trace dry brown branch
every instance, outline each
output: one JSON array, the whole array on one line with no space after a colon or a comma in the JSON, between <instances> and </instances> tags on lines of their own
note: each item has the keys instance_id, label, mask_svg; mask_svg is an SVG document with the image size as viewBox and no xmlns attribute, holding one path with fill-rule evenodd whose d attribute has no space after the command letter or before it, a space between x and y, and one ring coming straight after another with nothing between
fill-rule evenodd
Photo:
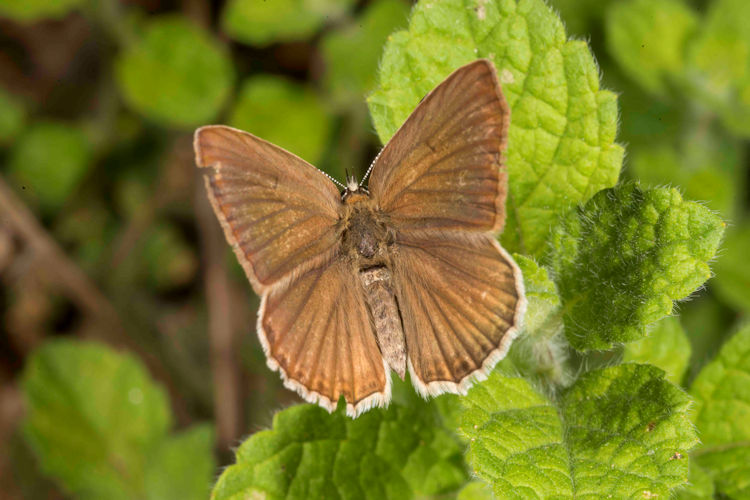
<instances>
[{"instance_id":1,"label":"dry brown branch","mask_svg":"<svg viewBox=\"0 0 750 500\"><path fill-rule=\"evenodd\" d=\"M40 266L46 279L74 303L95 326L86 330L98 339L113 345L133 351L145 362L153 376L166 385L171 398L172 406L180 423L186 423L187 419L183 401L161 361L152 353L148 352L139 346L130 338L116 309L81 269L69 258L58 244L39 222L31 211L18 197L0 175L0 224L10 229L25 244L26 252L33 254L33 265Z\"/></svg>"},{"instance_id":2,"label":"dry brown branch","mask_svg":"<svg viewBox=\"0 0 750 500\"><path fill-rule=\"evenodd\" d=\"M0 178L0 217L5 225L10 228L25 242L39 264L44 266L48 279L58 287L84 312L94 318L98 318L111 327L113 323L119 324L117 313L111 304L75 263L71 261L55 241L40 224L31 212L15 194L1 176Z\"/></svg>"},{"instance_id":3,"label":"dry brown branch","mask_svg":"<svg viewBox=\"0 0 750 500\"><path fill-rule=\"evenodd\" d=\"M233 324L231 310L231 293L229 279L224 263L226 244L218 222L208 202L203 184L202 176L196 173L196 199L195 203L196 217L199 230L204 264L204 279L209 316L209 334L214 391L214 403L217 432L217 446L219 450L226 450L235 443L241 432L241 403L240 371L235 348L235 337L236 329Z\"/></svg>"}]
</instances>

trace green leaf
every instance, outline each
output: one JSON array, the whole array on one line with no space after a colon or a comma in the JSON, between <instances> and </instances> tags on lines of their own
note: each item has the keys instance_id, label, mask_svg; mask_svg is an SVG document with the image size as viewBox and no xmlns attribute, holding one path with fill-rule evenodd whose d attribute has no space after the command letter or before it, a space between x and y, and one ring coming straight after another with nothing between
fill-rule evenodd
<instances>
[{"instance_id":1,"label":"green leaf","mask_svg":"<svg viewBox=\"0 0 750 500\"><path fill-rule=\"evenodd\" d=\"M746 222L738 226L731 227L727 234L726 240L722 246L722 252L715 265L717 276L714 284L717 292L723 300L744 311L750 311L750 266L748 266L748 250L750 246L750 224Z\"/></svg>"},{"instance_id":2,"label":"green leaf","mask_svg":"<svg viewBox=\"0 0 750 500\"><path fill-rule=\"evenodd\" d=\"M487 381L474 387L463 400L465 411L461 429L470 439L469 462L478 476L491 484L497 498L644 498L669 497L669 490L687 481L687 453L698 441L687 414L690 401L683 391L663 379L663 371L648 365L626 364L584 374L574 385L553 399L536 389L524 379L509 377L495 370Z\"/></svg>"},{"instance_id":3,"label":"green leaf","mask_svg":"<svg viewBox=\"0 0 750 500\"><path fill-rule=\"evenodd\" d=\"M459 493L456 498L456 500L495 500L495 497L490 486L483 482L475 481L467 484Z\"/></svg>"},{"instance_id":4,"label":"green leaf","mask_svg":"<svg viewBox=\"0 0 750 500\"><path fill-rule=\"evenodd\" d=\"M626 344L624 350L624 362L650 363L666 371L667 380L679 385L687 369L691 354L691 345L677 317L667 317L658 322L645 338Z\"/></svg>"},{"instance_id":5,"label":"green leaf","mask_svg":"<svg viewBox=\"0 0 750 500\"><path fill-rule=\"evenodd\" d=\"M233 127L248 131L297 155L311 163L318 164L327 145L331 131L331 120L319 98L311 89L279 77L268 75L259 75L250 78L244 82L231 114L230 123Z\"/></svg>"},{"instance_id":6,"label":"green leaf","mask_svg":"<svg viewBox=\"0 0 750 500\"><path fill-rule=\"evenodd\" d=\"M380 0L369 5L355 23L327 34L321 41L321 48L326 68L324 83L331 93L335 100L343 104L361 101L364 95L373 89L375 85L376 70L381 53L381 48L392 31L405 27L409 9L404 0Z\"/></svg>"},{"instance_id":7,"label":"green leaf","mask_svg":"<svg viewBox=\"0 0 750 500\"><path fill-rule=\"evenodd\" d=\"M18 97L12 95L0 86L0 145L7 144L16 138L24 124L25 118L24 108L20 103Z\"/></svg>"},{"instance_id":8,"label":"green leaf","mask_svg":"<svg viewBox=\"0 0 750 500\"><path fill-rule=\"evenodd\" d=\"M92 160L91 146L87 137L81 129L70 123L44 121L34 123L20 136L11 153L9 169L17 184L30 198L37 200L46 210L54 210L60 207L67 201L91 166Z\"/></svg>"},{"instance_id":9,"label":"green leaf","mask_svg":"<svg viewBox=\"0 0 750 500\"><path fill-rule=\"evenodd\" d=\"M223 31L233 39L251 45L263 46L276 42L285 42L305 39L311 36L326 22L340 18L345 15L355 2L354 0L274 0L270 1L248 0L230 0L223 10L221 21Z\"/></svg>"},{"instance_id":10,"label":"green leaf","mask_svg":"<svg viewBox=\"0 0 750 500\"><path fill-rule=\"evenodd\" d=\"M675 500L688 500L713 499L715 491L714 485L711 478L704 469L697 465L696 461L691 459L689 464L688 483L685 487L678 490L674 496Z\"/></svg>"},{"instance_id":11,"label":"green leaf","mask_svg":"<svg viewBox=\"0 0 750 500\"><path fill-rule=\"evenodd\" d=\"M695 380L690 390L695 399L694 421L701 438L702 446L693 454L699 465L707 470L714 480L719 491L733 498L749 498L750 492L750 325L746 325L737 332L722 348L717 358L703 368Z\"/></svg>"},{"instance_id":12,"label":"green leaf","mask_svg":"<svg viewBox=\"0 0 750 500\"><path fill-rule=\"evenodd\" d=\"M148 499L159 500L165 499L186 500L205 500L209 495L214 478L215 465L213 457L214 433L211 425L203 424L194 426L183 432L164 441L149 459L146 470L145 481L145 489Z\"/></svg>"},{"instance_id":13,"label":"green leaf","mask_svg":"<svg viewBox=\"0 0 750 500\"><path fill-rule=\"evenodd\" d=\"M679 0L629 0L616 3L608 10L606 17L606 31L608 51L628 75L649 91L659 94L665 94L668 89L666 82L668 77L681 77L684 72L686 42L693 36L698 24L698 19L695 13Z\"/></svg>"},{"instance_id":14,"label":"green leaf","mask_svg":"<svg viewBox=\"0 0 750 500\"><path fill-rule=\"evenodd\" d=\"M153 383L143 366L131 356L120 354L97 344L68 341L52 341L36 350L25 367L21 384L26 399L27 411L25 433L45 472L58 480L65 489L79 498L129 499L143 497L146 465L149 456L158 449L170 425L170 413L165 392Z\"/></svg>"},{"instance_id":15,"label":"green leaf","mask_svg":"<svg viewBox=\"0 0 750 500\"><path fill-rule=\"evenodd\" d=\"M275 414L272 429L256 433L243 443L236 453L236 463L225 470L214 489L213 500L256 498L305 499L309 498L346 499L407 499L416 496L435 495L457 489L466 479L462 458L462 450L455 436L443 427L437 411L426 403L415 399L415 404L407 407L392 404L388 410L373 409L353 421L339 412L331 414L315 405L297 405Z\"/></svg>"},{"instance_id":16,"label":"green leaf","mask_svg":"<svg viewBox=\"0 0 750 500\"><path fill-rule=\"evenodd\" d=\"M6 17L15 21L29 24L44 19L59 19L65 16L71 11L84 4L84 0L0 0L0 17Z\"/></svg>"},{"instance_id":17,"label":"green leaf","mask_svg":"<svg viewBox=\"0 0 750 500\"><path fill-rule=\"evenodd\" d=\"M512 112L507 157L510 181L510 191L507 204L508 216L503 236L505 249L538 257L542 254L550 229L569 205L585 201L598 191L615 184L622 164L623 149L614 143L617 126L617 106L615 94L599 89L599 73L588 47L581 41L567 41L563 27L559 19L542 0L448 0L437 2L422 0L414 7L408 30L395 33L388 39L379 73L379 88L368 100L371 114L381 141L386 142L423 97L455 69L479 57L485 57L493 61Z\"/></svg>"},{"instance_id":18,"label":"green leaf","mask_svg":"<svg viewBox=\"0 0 750 500\"><path fill-rule=\"evenodd\" d=\"M646 184L653 186L676 185L684 189L684 198L704 201L708 207L718 211L726 218L733 218L740 199L742 160L742 149L739 142L712 127L708 127L695 120L696 125L680 139L680 144L677 148L664 143L651 146L631 148L630 170L634 177Z\"/></svg>"},{"instance_id":19,"label":"green leaf","mask_svg":"<svg viewBox=\"0 0 750 500\"><path fill-rule=\"evenodd\" d=\"M562 323L558 313L561 304L555 284L549 276L548 270L529 258L515 253L514 259L520 268L524 279L525 293L527 300L527 309L522 326L524 335L545 335L554 334L562 328Z\"/></svg>"},{"instance_id":20,"label":"green leaf","mask_svg":"<svg viewBox=\"0 0 750 500\"><path fill-rule=\"evenodd\" d=\"M527 301L527 308L524 318L521 335L514 342L509 352L509 357L517 370L525 376L540 380L545 385L562 386L570 382L565 363L567 358L567 342L562 335L563 327L561 311L561 303L554 282L550 279L547 269L538 265L534 260L515 253L514 259L522 271Z\"/></svg>"},{"instance_id":21,"label":"green leaf","mask_svg":"<svg viewBox=\"0 0 750 500\"><path fill-rule=\"evenodd\" d=\"M700 294L683 307L680 308L680 317L681 323L690 341L692 354L686 379L691 383L703 367L717 355L723 344L731 335L736 317L736 312L730 309L717 299L716 293Z\"/></svg>"},{"instance_id":22,"label":"green leaf","mask_svg":"<svg viewBox=\"0 0 750 500\"><path fill-rule=\"evenodd\" d=\"M142 38L123 52L116 60L116 80L125 99L130 106L150 119L166 126L189 127L204 124L215 118L229 95L233 78L233 69L226 49L207 33L183 17L172 15L152 17L145 28Z\"/></svg>"},{"instance_id":23,"label":"green leaf","mask_svg":"<svg viewBox=\"0 0 750 500\"><path fill-rule=\"evenodd\" d=\"M750 135L750 24L745 21L750 18L750 3L745 0L715 0L709 4L703 27L688 50L688 76L690 84L701 98L722 116L726 126L738 134Z\"/></svg>"},{"instance_id":24,"label":"green leaf","mask_svg":"<svg viewBox=\"0 0 750 500\"><path fill-rule=\"evenodd\" d=\"M564 308L565 333L570 343L578 350L606 349L614 343L633 341L643 336L647 325L672 313L674 300L685 298L712 276L707 262L714 257L725 226L719 217L698 203L684 201L675 189L641 189L638 185L630 184L601 191L585 205L570 212L553 234L550 260Z\"/></svg>"},{"instance_id":25,"label":"green leaf","mask_svg":"<svg viewBox=\"0 0 750 500\"><path fill-rule=\"evenodd\" d=\"M572 35L581 36L590 36L591 32L599 27L600 22L613 0L549 0L549 4L557 11L565 24L568 33Z\"/></svg>"}]
</instances>

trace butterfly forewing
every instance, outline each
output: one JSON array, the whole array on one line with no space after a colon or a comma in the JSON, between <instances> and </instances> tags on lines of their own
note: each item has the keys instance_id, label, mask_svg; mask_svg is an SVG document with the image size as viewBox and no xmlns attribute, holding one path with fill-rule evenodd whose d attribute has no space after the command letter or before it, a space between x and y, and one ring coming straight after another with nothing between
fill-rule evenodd
<instances>
[{"instance_id":1,"label":"butterfly forewing","mask_svg":"<svg viewBox=\"0 0 750 500\"><path fill-rule=\"evenodd\" d=\"M248 133L223 126L209 126L198 129L195 135L196 160L200 167L213 167L206 170L206 180L209 196L227 237L232 244L251 282L259 293L266 287L299 270L330 260L338 242L336 227L339 215L339 193L333 184L315 168L296 156Z\"/></svg>"},{"instance_id":2,"label":"butterfly forewing","mask_svg":"<svg viewBox=\"0 0 750 500\"><path fill-rule=\"evenodd\" d=\"M368 187L380 206L402 230L415 229L456 229L482 231L499 230L504 222L504 208L507 180L502 158L506 142L510 111L499 89L494 68L485 60L480 60L458 69L424 98L376 159Z\"/></svg>"}]
</instances>

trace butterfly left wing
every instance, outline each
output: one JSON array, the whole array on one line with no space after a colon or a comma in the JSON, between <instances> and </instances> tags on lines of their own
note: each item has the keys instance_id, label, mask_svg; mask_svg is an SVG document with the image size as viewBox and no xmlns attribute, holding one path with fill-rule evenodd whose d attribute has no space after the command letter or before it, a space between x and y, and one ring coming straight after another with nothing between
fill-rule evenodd
<instances>
[{"instance_id":1,"label":"butterfly left wing","mask_svg":"<svg viewBox=\"0 0 750 500\"><path fill-rule=\"evenodd\" d=\"M403 235L398 244L398 253L393 262L394 281L408 352L408 366L413 384L423 396L433 396L444 392L465 393L475 379L482 379L506 353L517 334L526 305L521 274L516 264L492 237L485 234L462 232L444 232L440 234L424 234L414 233Z\"/></svg>"},{"instance_id":2,"label":"butterfly left wing","mask_svg":"<svg viewBox=\"0 0 750 500\"><path fill-rule=\"evenodd\" d=\"M355 416L373 406L384 406L390 399L390 378L379 350L360 282L353 267L340 257L339 211L340 196L333 183L308 163L286 151L250 134L224 126L206 126L195 131L196 164L204 168L209 197L226 235L255 290L262 296L257 328L270 367L281 372L286 386L299 392L301 396L332 411L342 395L346 399L348 415Z\"/></svg>"},{"instance_id":3,"label":"butterfly left wing","mask_svg":"<svg viewBox=\"0 0 750 500\"><path fill-rule=\"evenodd\" d=\"M330 260L339 242L337 227L339 218L340 196L334 184L313 166L291 153L246 132L225 126L214 125L199 128L195 134L194 145L197 166L203 168L209 198L226 235L256 292L260 294L270 286L320 263Z\"/></svg>"},{"instance_id":4,"label":"butterfly left wing","mask_svg":"<svg viewBox=\"0 0 750 500\"><path fill-rule=\"evenodd\" d=\"M276 286L263 299L259 313L258 330L271 368L280 371L286 386L296 391L306 400L321 405L329 411L334 410L341 395L345 398L347 414L354 417L372 407L388 405L391 395L390 374L380 353L360 282L355 270L348 262L341 260L326 266L311 269L289 283Z\"/></svg>"}]
</instances>

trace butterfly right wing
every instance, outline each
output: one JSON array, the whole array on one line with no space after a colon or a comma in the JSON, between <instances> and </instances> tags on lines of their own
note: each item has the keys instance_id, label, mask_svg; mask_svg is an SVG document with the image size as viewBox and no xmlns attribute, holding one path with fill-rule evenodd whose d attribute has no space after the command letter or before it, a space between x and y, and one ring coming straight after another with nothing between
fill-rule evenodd
<instances>
[{"instance_id":1,"label":"butterfly right wing","mask_svg":"<svg viewBox=\"0 0 750 500\"><path fill-rule=\"evenodd\" d=\"M390 373L380 353L360 282L355 270L348 261L337 260L333 264L308 270L293 281L273 288L263 299L258 322L258 330L271 368L280 370L285 386L296 391L306 400L320 405L330 411L334 411L340 396L345 398L347 414L354 417L374 406L386 406L391 396Z\"/></svg>"},{"instance_id":2,"label":"butterfly right wing","mask_svg":"<svg viewBox=\"0 0 750 500\"><path fill-rule=\"evenodd\" d=\"M518 331L525 308L523 281L518 267L494 239L504 224L507 175L504 159L511 111L501 91L494 67L489 60L477 60L456 70L426 96L391 139L374 162L368 187L379 208L394 226L393 259L392 265L397 302L401 315L412 382L421 394L433 396L444 392L465 393L474 380L484 377L505 354Z\"/></svg>"},{"instance_id":3,"label":"butterfly right wing","mask_svg":"<svg viewBox=\"0 0 750 500\"><path fill-rule=\"evenodd\" d=\"M503 157L506 146L510 115L510 110L501 91L494 68L489 60L477 60L458 69L427 95L385 146L374 162L368 188L381 209L401 231L434 229L485 232L501 230L505 219L505 201L507 189L507 174Z\"/></svg>"},{"instance_id":4,"label":"butterfly right wing","mask_svg":"<svg viewBox=\"0 0 750 500\"><path fill-rule=\"evenodd\" d=\"M339 241L336 226L339 218L340 196L332 182L313 166L285 150L243 131L224 126L206 126L196 130L194 144L197 165L205 168L205 178L209 197L226 235L256 292L261 293L267 287L294 273L298 273L330 260Z\"/></svg>"}]
</instances>

